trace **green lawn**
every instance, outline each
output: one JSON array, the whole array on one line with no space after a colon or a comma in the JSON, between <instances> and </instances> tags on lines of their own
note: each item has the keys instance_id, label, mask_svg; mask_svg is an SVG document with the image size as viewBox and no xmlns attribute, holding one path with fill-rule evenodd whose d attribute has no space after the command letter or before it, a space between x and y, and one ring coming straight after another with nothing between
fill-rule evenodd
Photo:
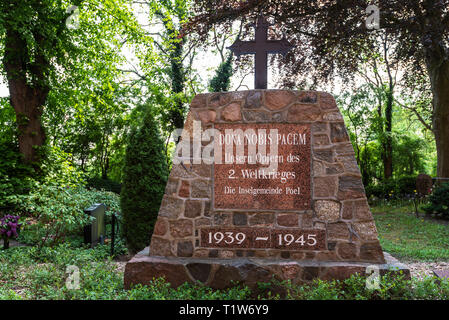
<instances>
[{"instance_id":1,"label":"green lawn","mask_svg":"<svg viewBox=\"0 0 449 320\"><path fill-rule=\"evenodd\" d=\"M440 224L434 221L421 218L417 218L414 214L403 212L414 212L411 207L405 207L401 208L390 208L386 211L385 208L374 208L372 209L379 234L381 244L384 250L400 259L404 259L407 261L449 261L449 226ZM381 214L382 211L387 213Z\"/></svg>"}]
</instances>

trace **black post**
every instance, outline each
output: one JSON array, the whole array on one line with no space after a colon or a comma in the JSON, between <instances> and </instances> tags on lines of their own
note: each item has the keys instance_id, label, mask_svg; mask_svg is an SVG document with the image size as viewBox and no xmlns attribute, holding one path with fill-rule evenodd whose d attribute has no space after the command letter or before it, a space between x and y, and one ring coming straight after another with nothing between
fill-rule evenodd
<instances>
[{"instance_id":1,"label":"black post","mask_svg":"<svg viewBox=\"0 0 449 320\"><path fill-rule=\"evenodd\" d=\"M418 199L418 201L416 197L416 194L413 198L413 202L415 207L415 214L417 218L419 218L418 205L418 203L416 202L419 201L419 198Z\"/></svg>"},{"instance_id":2,"label":"black post","mask_svg":"<svg viewBox=\"0 0 449 320\"><path fill-rule=\"evenodd\" d=\"M110 255L113 256L114 254L115 236L115 225L116 221L115 212L112 216L111 225L111 251Z\"/></svg>"},{"instance_id":3,"label":"black post","mask_svg":"<svg viewBox=\"0 0 449 320\"><path fill-rule=\"evenodd\" d=\"M4 236L3 239L4 243L3 245L3 249L5 250L9 249L9 238L6 236Z\"/></svg>"}]
</instances>

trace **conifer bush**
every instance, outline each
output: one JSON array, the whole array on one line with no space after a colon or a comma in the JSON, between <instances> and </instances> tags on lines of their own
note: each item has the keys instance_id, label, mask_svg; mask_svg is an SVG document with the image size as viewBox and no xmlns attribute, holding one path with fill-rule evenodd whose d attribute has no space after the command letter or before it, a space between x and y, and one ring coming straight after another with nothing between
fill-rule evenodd
<instances>
[{"instance_id":1,"label":"conifer bush","mask_svg":"<svg viewBox=\"0 0 449 320\"><path fill-rule=\"evenodd\" d=\"M229 90L231 84L232 70L232 55L229 55L227 59L223 62L220 65L216 71L216 73L209 83L209 92L224 92Z\"/></svg>"},{"instance_id":2,"label":"conifer bush","mask_svg":"<svg viewBox=\"0 0 449 320\"><path fill-rule=\"evenodd\" d=\"M158 213L161 201L163 196L168 175L167 163L163 140L161 139L157 124L151 112L147 112L144 117L140 127L131 129L126 152L124 172L120 201L122 213L122 234L126 241L129 250L134 253L139 251L149 245L151 235Z\"/></svg>"}]
</instances>

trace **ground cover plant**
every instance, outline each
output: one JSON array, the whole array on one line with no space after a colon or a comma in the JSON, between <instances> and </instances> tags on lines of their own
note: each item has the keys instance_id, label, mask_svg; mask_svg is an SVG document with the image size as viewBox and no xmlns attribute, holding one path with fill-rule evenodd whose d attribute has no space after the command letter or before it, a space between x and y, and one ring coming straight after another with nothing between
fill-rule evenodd
<instances>
[{"instance_id":1,"label":"ground cover plant","mask_svg":"<svg viewBox=\"0 0 449 320\"><path fill-rule=\"evenodd\" d=\"M429 198L429 204L424 207L425 212L429 215L435 214L441 216L445 218L449 218L449 183L445 183L436 187L432 193Z\"/></svg>"}]
</instances>

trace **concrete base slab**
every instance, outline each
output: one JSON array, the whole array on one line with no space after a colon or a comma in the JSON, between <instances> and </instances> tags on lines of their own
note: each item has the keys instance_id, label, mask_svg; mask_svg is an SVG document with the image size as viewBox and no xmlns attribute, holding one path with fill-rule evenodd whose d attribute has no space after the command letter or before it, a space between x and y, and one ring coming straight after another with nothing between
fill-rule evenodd
<instances>
[{"instance_id":1,"label":"concrete base slab","mask_svg":"<svg viewBox=\"0 0 449 320\"><path fill-rule=\"evenodd\" d=\"M376 269L383 275L388 272L410 278L410 270L404 265L387 253L385 253L386 264L375 264L356 262L338 262L295 260L275 260L251 258L224 259L182 258L150 256L147 248L132 258L126 265L124 279L124 285L127 290L137 284L148 284L155 278L164 277L173 287L177 287L186 282L198 282L215 289L223 289L231 287L237 283L242 283L253 289L257 287L257 282L270 282L274 278L280 280L290 280L295 284L300 284L310 282L317 278L325 280L337 279L342 280L348 278L353 274L367 275L367 268Z\"/></svg>"},{"instance_id":2,"label":"concrete base slab","mask_svg":"<svg viewBox=\"0 0 449 320\"><path fill-rule=\"evenodd\" d=\"M443 270L434 270L433 272L436 277L440 279L447 279L445 280L449 279L449 270L447 269Z\"/></svg>"}]
</instances>

